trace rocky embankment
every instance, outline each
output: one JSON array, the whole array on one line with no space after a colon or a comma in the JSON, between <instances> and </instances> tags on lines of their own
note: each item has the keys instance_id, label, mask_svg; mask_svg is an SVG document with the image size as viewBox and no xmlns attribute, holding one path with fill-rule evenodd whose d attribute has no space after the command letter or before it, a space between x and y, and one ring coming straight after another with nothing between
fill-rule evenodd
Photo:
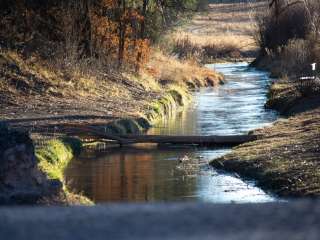
<instances>
[{"instance_id":1,"label":"rocky embankment","mask_svg":"<svg viewBox=\"0 0 320 240\"><path fill-rule=\"evenodd\" d=\"M61 193L62 183L57 180L49 180L44 173L39 170L37 160L35 156L34 146L32 141L27 133L8 129L7 125L0 122L0 204L34 204L45 198L53 198Z\"/></svg>"}]
</instances>

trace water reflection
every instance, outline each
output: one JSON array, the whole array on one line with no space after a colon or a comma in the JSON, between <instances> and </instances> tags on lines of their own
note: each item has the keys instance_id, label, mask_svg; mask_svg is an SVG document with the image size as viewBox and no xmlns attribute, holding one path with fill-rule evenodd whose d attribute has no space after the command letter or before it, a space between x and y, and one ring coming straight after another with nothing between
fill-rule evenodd
<instances>
[{"instance_id":1,"label":"water reflection","mask_svg":"<svg viewBox=\"0 0 320 240\"><path fill-rule=\"evenodd\" d=\"M244 182L235 176L219 173L205 165L198 169L197 174L187 175L178 168L179 160L187 156L191 159L200 159L205 162L227 153L230 149L197 149L191 146L182 148L158 148L148 145L118 149L110 149L103 152L88 152L73 160L66 171L66 180L71 187L82 192L96 202L123 201L129 202L146 201L174 201L239 202L262 202L276 200L265 193L251 183ZM277 118L273 112L265 110L263 106L266 99L266 92L269 79L266 73L247 68L247 64L227 64L209 65L225 74L228 83L218 89L204 89L199 92L195 93L194 103L185 111L170 119L166 119L150 130L150 134L208 135L219 134L223 135L244 133L255 128L268 124Z\"/></svg>"},{"instance_id":2,"label":"water reflection","mask_svg":"<svg viewBox=\"0 0 320 240\"><path fill-rule=\"evenodd\" d=\"M199 151L192 149L164 149L146 146L139 146L141 147L127 148L119 153L119 149L111 149L92 156L89 151L80 158L73 161L67 172L67 182L76 189L81 189L86 195L91 197L95 202L118 201L134 202L149 201L194 201L227 202L257 202L270 201L273 199L257 188L251 183L246 183L235 176L219 173L207 166L200 169L195 176L186 176L184 172L178 169L178 160L187 155L191 158L198 159L210 159L224 154L230 150L227 149Z\"/></svg>"}]
</instances>

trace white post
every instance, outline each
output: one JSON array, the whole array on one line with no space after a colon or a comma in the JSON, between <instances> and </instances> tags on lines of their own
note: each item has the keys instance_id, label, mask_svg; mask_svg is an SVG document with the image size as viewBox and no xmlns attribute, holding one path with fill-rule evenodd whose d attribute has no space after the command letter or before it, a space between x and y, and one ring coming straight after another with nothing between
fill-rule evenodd
<instances>
[{"instance_id":1,"label":"white post","mask_svg":"<svg viewBox=\"0 0 320 240\"><path fill-rule=\"evenodd\" d=\"M315 74L317 64L316 63L312 63L311 65L313 73L313 76L312 76L315 80L316 76L316 72Z\"/></svg>"}]
</instances>

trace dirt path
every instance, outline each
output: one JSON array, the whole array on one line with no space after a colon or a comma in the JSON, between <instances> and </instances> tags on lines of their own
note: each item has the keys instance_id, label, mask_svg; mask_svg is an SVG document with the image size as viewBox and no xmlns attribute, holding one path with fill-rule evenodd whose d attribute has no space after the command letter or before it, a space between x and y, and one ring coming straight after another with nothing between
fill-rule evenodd
<instances>
[{"instance_id":1,"label":"dirt path","mask_svg":"<svg viewBox=\"0 0 320 240\"><path fill-rule=\"evenodd\" d=\"M1 108L0 118L15 126L23 126L28 127L61 124L69 122L78 123L105 123L119 118L130 117L137 117L139 112L143 112L150 101L151 101L160 97L157 93L149 94L139 92L132 89L130 94L138 96L136 98L132 97L132 101L128 101L124 98L108 98L105 96L88 96L84 97L80 96L68 97L59 97L47 95L16 96L13 101L1 104L2 110Z\"/></svg>"},{"instance_id":2,"label":"dirt path","mask_svg":"<svg viewBox=\"0 0 320 240\"><path fill-rule=\"evenodd\" d=\"M52 96L26 96L24 97L18 96L9 104L1 103L1 108L0 118L9 123L11 127L28 130L36 134L40 133L44 136L59 132L59 128L64 128L70 125L87 126L104 126L109 123L124 118L136 118L141 117L140 113L146 112L149 103L161 96L157 94L150 94L136 92L132 90L131 94L137 94L140 96L128 102L125 98L109 99L100 96L84 97L79 96L74 98L68 97L59 98Z\"/></svg>"},{"instance_id":3,"label":"dirt path","mask_svg":"<svg viewBox=\"0 0 320 240\"><path fill-rule=\"evenodd\" d=\"M13 127L24 128L36 132L39 130L69 123L78 124L100 124L102 125L120 118L135 118L148 111L148 107L152 101L155 101L163 95L164 90L155 91L151 89L147 89L146 83L122 77L120 73L116 76L108 75L105 78L94 81L89 78L81 81L77 79L73 81L57 76L50 72L47 66L42 66L41 63L34 64L25 59L24 63L19 55L13 54L9 52L0 52L0 119L7 122Z\"/></svg>"}]
</instances>

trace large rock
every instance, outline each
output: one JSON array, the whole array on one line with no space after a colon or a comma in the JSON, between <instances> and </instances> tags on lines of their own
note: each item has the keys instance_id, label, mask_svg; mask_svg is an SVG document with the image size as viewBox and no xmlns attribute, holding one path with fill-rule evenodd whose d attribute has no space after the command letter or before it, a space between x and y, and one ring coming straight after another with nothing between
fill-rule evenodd
<instances>
[{"instance_id":1,"label":"large rock","mask_svg":"<svg viewBox=\"0 0 320 240\"><path fill-rule=\"evenodd\" d=\"M45 174L40 171L37 166L37 162L34 151L34 146L32 141L30 138L28 133L11 130L4 123L0 123L0 204L32 204L36 203L41 199L47 197L49 198L58 194L61 190L62 184L58 181L52 180L48 180Z\"/></svg>"}]
</instances>

